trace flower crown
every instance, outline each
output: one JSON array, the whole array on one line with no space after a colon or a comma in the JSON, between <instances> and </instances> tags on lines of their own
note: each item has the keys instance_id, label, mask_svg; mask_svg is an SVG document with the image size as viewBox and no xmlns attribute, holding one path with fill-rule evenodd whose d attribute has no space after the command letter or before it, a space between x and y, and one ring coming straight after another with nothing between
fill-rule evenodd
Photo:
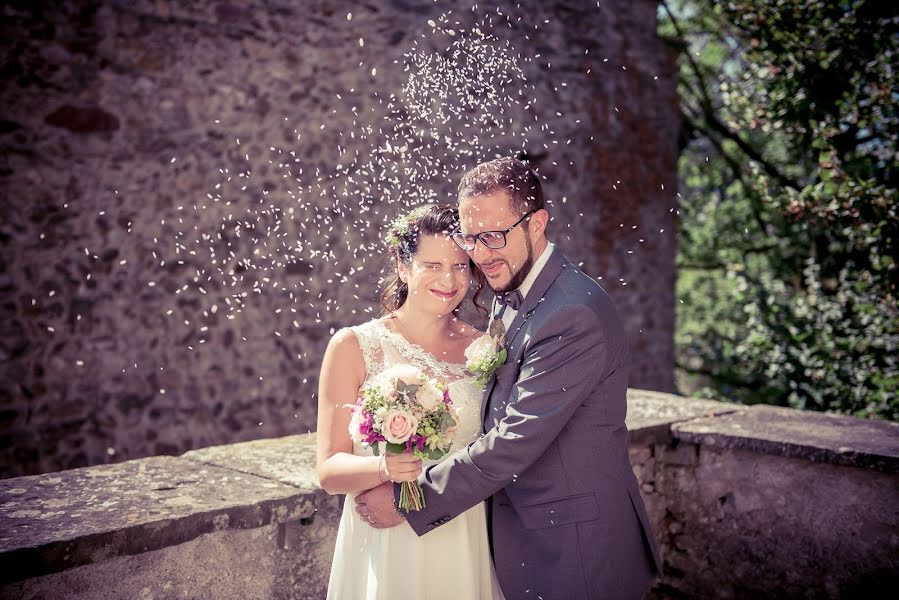
<instances>
[{"instance_id":1,"label":"flower crown","mask_svg":"<svg viewBox=\"0 0 899 600\"><path fill-rule=\"evenodd\" d=\"M400 215L388 226L384 241L387 246L392 249L399 249L403 243L408 243L408 237L414 232L422 218L427 214L431 207L427 205L416 208L404 214Z\"/></svg>"}]
</instances>

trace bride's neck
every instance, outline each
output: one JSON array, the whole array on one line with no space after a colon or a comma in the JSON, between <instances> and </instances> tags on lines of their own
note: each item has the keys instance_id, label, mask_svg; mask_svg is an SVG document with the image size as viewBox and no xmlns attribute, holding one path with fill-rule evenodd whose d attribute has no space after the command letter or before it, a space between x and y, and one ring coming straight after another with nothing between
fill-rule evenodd
<instances>
[{"instance_id":1,"label":"bride's neck","mask_svg":"<svg viewBox=\"0 0 899 600\"><path fill-rule=\"evenodd\" d=\"M442 315L436 315L417 310L407 303L393 312L393 316L402 334L414 342L429 342L452 337L454 330L451 323L455 320L454 314Z\"/></svg>"}]
</instances>

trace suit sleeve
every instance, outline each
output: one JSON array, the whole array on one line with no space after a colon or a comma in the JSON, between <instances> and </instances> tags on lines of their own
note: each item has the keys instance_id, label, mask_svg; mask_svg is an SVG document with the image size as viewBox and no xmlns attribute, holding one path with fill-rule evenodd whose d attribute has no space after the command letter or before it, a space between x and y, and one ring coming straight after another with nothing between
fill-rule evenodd
<instances>
[{"instance_id":1,"label":"suit sleeve","mask_svg":"<svg viewBox=\"0 0 899 600\"><path fill-rule=\"evenodd\" d=\"M576 410L610 369L607 345L599 318L588 306L576 305L559 311L544 324L532 339L536 339L523 357L518 379L512 390L504 415L497 425L481 437L440 463L429 468L418 479L424 491L426 509L406 514L409 523L419 536L452 519L509 484L543 454L572 417ZM400 486L395 486L396 497Z\"/></svg>"}]
</instances>

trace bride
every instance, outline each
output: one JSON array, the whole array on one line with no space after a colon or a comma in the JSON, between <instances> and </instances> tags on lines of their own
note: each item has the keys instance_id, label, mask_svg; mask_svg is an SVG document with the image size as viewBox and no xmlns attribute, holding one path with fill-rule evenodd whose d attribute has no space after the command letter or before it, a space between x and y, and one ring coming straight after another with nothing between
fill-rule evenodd
<instances>
[{"instance_id":1,"label":"bride","mask_svg":"<svg viewBox=\"0 0 899 600\"><path fill-rule=\"evenodd\" d=\"M329 583L328 599L367 599L502 598L490 555L484 502L476 505L459 517L419 538L407 524L378 530L365 523L353 508L355 495L389 480L396 482L414 481L426 465L410 454L373 456L372 451L353 441L349 433L350 409L363 385L394 364L412 364L431 376L446 381L459 418L454 444L446 458L481 435L481 391L464 368L466 349L481 333L455 316L469 288L473 268L468 257L447 235L459 228L457 208L447 205L425 205L401 216L390 226L386 238L390 256L390 272L383 285L381 317L358 326L342 329L331 338L323 360L319 388L317 470L322 488L330 494L347 494L339 527Z\"/></svg>"}]
</instances>

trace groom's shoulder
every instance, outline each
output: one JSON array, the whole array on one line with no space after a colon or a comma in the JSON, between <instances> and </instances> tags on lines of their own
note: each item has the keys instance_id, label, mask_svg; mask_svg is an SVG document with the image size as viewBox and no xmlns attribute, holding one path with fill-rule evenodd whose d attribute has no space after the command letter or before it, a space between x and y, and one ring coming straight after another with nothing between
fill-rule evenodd
<instances>
[{"instance_id":1,"label":"groom's shoulder","mask_svg":"<svg viewBox=\"0 0 899 600\"><path fill-rule=\"evenodd\" d=\"M550 289L558 303L569 306L575 304L584 305L600 311L613 310L614 306L610 297L597 281L579 269L563 255L562 259L561 270L553 285Z\"/></svg>"}]
</instances>

